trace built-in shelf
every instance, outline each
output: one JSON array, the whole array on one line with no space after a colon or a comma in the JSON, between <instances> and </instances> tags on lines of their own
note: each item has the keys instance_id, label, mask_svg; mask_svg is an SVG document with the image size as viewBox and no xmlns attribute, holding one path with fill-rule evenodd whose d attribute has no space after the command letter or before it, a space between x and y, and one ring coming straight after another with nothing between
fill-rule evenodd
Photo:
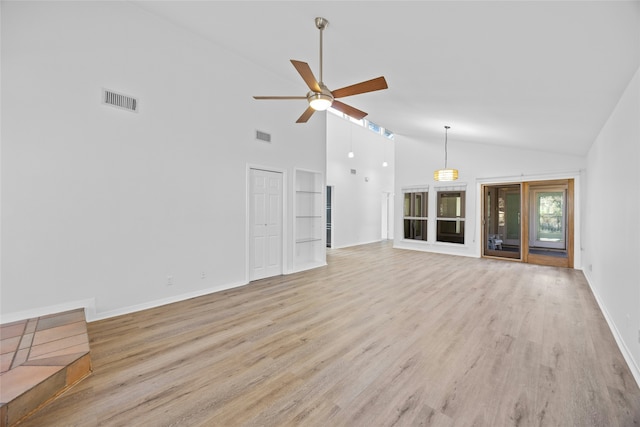
<instances>
[{"instance_id":1,"label":"built-in shelf","mask_svg":"<svg viewBox=\"0 0 640 427\"><path fill-rule=\"evenodd\" d=\"M324 211L326 202L324 198L324 181L323 174L319 172L296 169L295 174L295 228L294 232L295 238L294 270L299 271L314 268L326 264L325 229Z\"/></svg>"}]
</instances>

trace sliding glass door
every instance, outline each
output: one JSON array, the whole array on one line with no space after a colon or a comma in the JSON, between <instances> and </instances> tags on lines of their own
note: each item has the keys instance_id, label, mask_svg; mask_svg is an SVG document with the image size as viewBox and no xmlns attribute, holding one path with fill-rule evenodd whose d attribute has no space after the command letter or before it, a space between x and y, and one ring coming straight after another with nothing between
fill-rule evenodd
<instances>
[{"instance_id":1,"label":"sliding glass door","mask_svg":"<svg viewBox=\"0 0 640 427\"><path fill-rule=\"evenodd\" d=\"M483 230L482 237L483 245L482 256L517 259L530 263L568 267L573 267L573 179L562 180L529 182L514 184L503 184L483 185Z\"/></svg>"},{"instance_id":2,"label":"sliding glass door","mask_svg":"<svg viewBox=\"0 0 640 427\"><path fill-rule=\"evenodd\" d=\"M521 259L521 184L511 184L509 185L490 185L484 186L484 215L483 222L484 226L483 253L485 255L500 257Z\"/></svg>"},{"instance_id":3,"label":"sliding glass door","mask_svg":"<svg viewBox=\"0 0 640 427\"><path fill-rule=\"evenodd\" d=\"M528 202L526 227L527 239L526 261L531 263L564 267L573 267L573 179L547 182L543 181L538 182L524 183Z\"/></svg>"}]
</instances>

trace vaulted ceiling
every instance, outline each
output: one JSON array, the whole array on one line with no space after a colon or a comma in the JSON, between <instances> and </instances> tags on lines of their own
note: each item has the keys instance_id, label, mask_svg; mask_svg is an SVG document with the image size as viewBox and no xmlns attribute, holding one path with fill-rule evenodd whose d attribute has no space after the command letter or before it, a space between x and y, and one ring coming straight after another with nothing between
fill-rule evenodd
<instances>
[{"instance_id":1,"label":"vaulted ceiling","mask_svg":"<svg viewBox=\"0 0 640 427\"><path fill-rule=\"evenodd\" d=\"M353 1L232 1L139 1L138 6L202 36L245 59L259 68L282 79L282 84L276 89L260 81L222 83L239 85L256 95L304 95L308 89L289 61L293 59L308 62L317 77L319 68L319 34L314 23L314 17L322 16L331 22L324 33L324 81L332 90L384 74L390 87L386 90L343 98L344 102L369 113L368 119L397 133L417 138L443 138L443 125L451 125L450 138L463 141L533 148L555 152L585 154L640 64L640 1ZM254 102L299 102L303 112L306 100ZM294 122L298 116L285 116L281 120Z\"/></svg>"}]
</instances>

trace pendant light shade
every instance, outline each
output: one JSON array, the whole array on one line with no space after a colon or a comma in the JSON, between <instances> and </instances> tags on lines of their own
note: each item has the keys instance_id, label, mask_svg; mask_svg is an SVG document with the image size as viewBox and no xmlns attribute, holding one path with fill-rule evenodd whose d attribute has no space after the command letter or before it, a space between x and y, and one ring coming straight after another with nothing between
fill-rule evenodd
<instances>
[{"instance_id":1,"label":"pendant light shade","mask_svg":"<svg viewBox=\"0 0 640 427\"><path fill-rule=\"evenodd\" d=\"M444 126L445 130L445 161L444 168L434 171L434 180L439 181L452 181L458 179L458 169L453 169L447 168L447 143L448 129L450 129L450 126Z\"/></svg>"},{"instance_id":2,"label":"pendant light shade","mask_svg":"<svg viewBox=\"0 0 640 427\"><path fill-rule=\"evenodd\" d=\"M434 173L434 180L439 181L450 181L457 180L458 178L458 170L456 169L439 169L441 170L436 170Z\"/></svg>"}]
</instances>

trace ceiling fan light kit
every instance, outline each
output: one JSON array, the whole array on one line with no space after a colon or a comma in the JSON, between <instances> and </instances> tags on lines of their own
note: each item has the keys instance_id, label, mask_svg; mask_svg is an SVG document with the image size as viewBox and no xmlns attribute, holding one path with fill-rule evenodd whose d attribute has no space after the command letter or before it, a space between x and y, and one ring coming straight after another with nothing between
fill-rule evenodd
<instances>
[{"instance_id":1,"label":"ceiling fan light kit","mask_svg":"<svg viewBox=\"0 0 640 427\"><path fill-rule=\"evenodd\" d=\"M334 98L332 94L324 84L320 82L319 84L322 92L316 92L310 91L307 95L307 99L310 107L317 111L323 111L327 109L333 104Z\"/></svg>"},{"instance_id":2,"label":"ceiling fan light kit","mask_svg":"<svg viewBox=\"0 0 640 427\"><path fill-rule=\"evenodd\" d=\"M308 103L308 107L298 119L295 123L306 123L315 111L323 111L331 107L357 120L363 119L368 113L357 109L335 99L389 88L383 76L332 91L323 83L323 30L328 26L329 21L319 16L315 20L315 24L320 32L320 65L319 82L315 77L310 67L307 63L291 59L291 62L303 79L310 90L306 96L254 96L254 99L263 100L267 99L272 100L277 100L306 99Z\"/></svg>"},{"instance_id":3,"label":"ceiling fan light kit","mask_svg":"<svg viewBox=\"0 0 640 427\"><path fill-rule=\"evenodd\" d=\"M444 126L445 130L445 162L444 169L439 169L434 172L434 181L453 181L458 179L458 170L456 169L447 168L447 139L448 129L450 129L450 126Z\"/></svg>"},{"instance_id":4,"label":"ceiling fan light kit","mask_svg":"<svg viewBox=\"0 0 640 427\"><path fill-rule=\"evenodd\" d=\"M321 94L313 94L308 97L309 104L311 108L312 108L316 111L324 111L331 107L334 98Z\"/></svg>"}]
</instances>

